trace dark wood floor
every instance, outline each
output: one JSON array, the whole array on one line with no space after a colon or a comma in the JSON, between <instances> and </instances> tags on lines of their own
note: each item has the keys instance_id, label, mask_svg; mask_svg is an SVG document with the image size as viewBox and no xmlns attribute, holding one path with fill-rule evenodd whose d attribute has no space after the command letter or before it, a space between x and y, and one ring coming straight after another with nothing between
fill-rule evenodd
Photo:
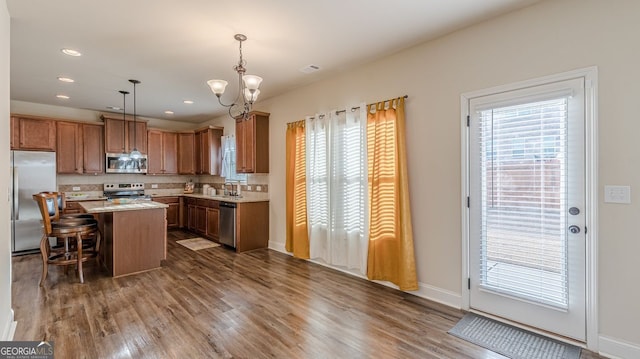
<instances>
[{"instance_id":1,"label":"dark wood floor","mask_svg":"<svg viewBox=\"0 0 640 359\"><path fill-rule=\"evenodd\" d=\"M168 259L161 269L117 279L111 278L94 266L85 268L85 284L79 284L72 270L66 276L61 268L51 268L44 288L38 287L41 265L38 255L13 257L13 306L18 324L14 340L53 340L56 358L377 358L504 358L499 355L445 333L463 316L463 312L270 250L259 250L238 254L221 246L195 252L176 244L175 240L194 237L186 232L172 230L169 234ZM582 359L599 357L583 350Z\"/></svg>"}]
</instances>

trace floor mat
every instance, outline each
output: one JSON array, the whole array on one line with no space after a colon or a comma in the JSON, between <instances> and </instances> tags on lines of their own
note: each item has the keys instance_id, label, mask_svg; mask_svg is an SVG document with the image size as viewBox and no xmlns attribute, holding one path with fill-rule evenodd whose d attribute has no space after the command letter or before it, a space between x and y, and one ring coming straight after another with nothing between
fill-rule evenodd
<instances>
[{"instance_id":1,"label":"floor mat","mask_svg":"<svg viewBox=\"0 0 640 359\"><path fill-rule=\"evenodd\" d=\"M531 332L471 313L467 313L448 333L465 340L513 359L579 359L581 348L568 344Z\"/></svg>"},{"instance_id":2,"label":"floor mat","mask_svg":"<svg viewBox=\"0 0 640 359\"><path fill-rule=\"evenodd\" d=\"M198 237L194 238L176 241L176 243L195 251L208 248L216 247L221 246L214 242L207 240L203 238Z\"/></svg>"}]
</instances>

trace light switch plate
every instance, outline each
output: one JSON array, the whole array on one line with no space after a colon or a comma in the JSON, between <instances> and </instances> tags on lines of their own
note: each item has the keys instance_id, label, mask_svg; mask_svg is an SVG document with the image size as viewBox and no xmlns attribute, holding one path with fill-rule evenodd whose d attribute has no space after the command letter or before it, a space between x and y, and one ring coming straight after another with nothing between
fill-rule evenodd
<instances>
[{"instance_id":1,"label":"light switch plate","mask_svg":"<svg viewBox=\"0 0 640 359\"><path fill-rule=\"evenodd\" d=\"M82 188L78 186L75 186L71 189L74 191L80 191L81 189Z\"/></svg>"},{"instance_id":2,"label":"light switch plate","mask_svg":"<svg viewBox=\"0 0 640 359\"><path fill-rule=\"evenodd\" d=\"M624 186L604 185L604 203L612 203L629 204L631 203L630 186Z\"/></svg>"}]
</instances>

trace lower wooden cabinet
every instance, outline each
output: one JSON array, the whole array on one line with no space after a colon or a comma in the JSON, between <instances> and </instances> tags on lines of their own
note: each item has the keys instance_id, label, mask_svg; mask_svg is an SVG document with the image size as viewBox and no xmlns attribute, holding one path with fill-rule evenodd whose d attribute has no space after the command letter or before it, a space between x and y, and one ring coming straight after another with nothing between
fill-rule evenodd
<instances>
[{"instance_id":1,"label":"lower wooden cabinet","mask_svg":"<svg viewBox=\"0 0 640 359\"><path fill-rule=\"evenodd\" d=\"M162 197L154 198L153 201L166 204L169 206L166 211L167 223L167 229L180 228L180 197L176 196L174 197Z\"/></svg>"},{"instance_id":2,"label":"lower wooden cabinet","mask_svg":"<svg viewBox=\"0 0 640 359\"><path fill-rule=\"evenodd\" d=\"M241 252L259 248L267 248L269 237L269 201L262 202L242 202L237 204L236 215L236 251ZM188 230L210 239L218 241L219 237L220 224L219 209L219 201L201 198L185 197L184 202L185 209L184 210L185 215L184 222Z\"/></svg>"},{"instance_id":3,"label":"lower wooden cabinet","mask_svg":"<svg viewBox=\"0 0 640 359\"><path fill-rule=\"evenodd\" d=\"M218 240L219 236L219 201L199 198L186 197L184 201L186 217L184 222L186 223L187 229L209 239Z\"/></svg>"}]
</instances>

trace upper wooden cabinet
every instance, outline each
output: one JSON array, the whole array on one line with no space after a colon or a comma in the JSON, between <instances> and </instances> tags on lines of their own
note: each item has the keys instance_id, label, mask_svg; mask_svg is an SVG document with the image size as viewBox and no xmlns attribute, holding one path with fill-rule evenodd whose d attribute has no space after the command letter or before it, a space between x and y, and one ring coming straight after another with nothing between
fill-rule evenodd
<instances>
[{"instance_id":1,"label":"upper wooden cabinet","mask_svg":"<svg viewBox=\"0 0 640 359\"><path fill-rule=\"evenodd\" d=\"M19 145L19 119L16 117L11 116L10 121L10 126L11 124L10 133L10 146L12 150L14 149L18 149Z\"/></svg>"},{"instance_id":2,"label":"upper wooden cabinet","mask_svg":"<svg viewBox=\"0 0 640 359\"><path fill-rule=\"evenodd\" d=\"M178 174L178 137L177 133L157 130L149 130L147 133L148 157L148 165L147 174Z\"/></svg>"},{"instance_id":3,"label":"upper wooden cabinet","mask_svg":"<svg viewBox=\"0 0 640 359\"><path fill-rule=\"evenodd\" d=\"M223 134L223 129L221 128L210 127L196 131L194 136L195 144L195 170L196 174L219 175L222 160L221 145L221 138Z\"/></svg>"},{"instance_id":4,"label":"upper wooden cabinet","mask_svg":"<svg viewBox=\"0 0 640 359\"><path fill-rule=\"evenodd\" d=\"M105 160L104 147L104 126L99 124L90 124L82 123L83 155L83 173L88 174L97 174L104 173Z\"/></svg>"},{"instance_id":5,"label":"upper wooden cabinet","mask_svg":"<svg viewBox=\"0 0 640 359\"><path fill-rule=\"evenodd\" d=\"M57 173L64 174L83 173L83 148L82 129L81 124L72 122L67 122L57 121L56 144L56 159Z\"/></svg>"},{"instance_id":6,"label":"upper wooden cabinet","mask_svg":"<svg viewBox=\"0 0 640 359\"><path fill-rule=\"evenodd\" d=\"M191 174L195 174L195 134L191 132L187 133L181 133L183 132L177 134L178 138L178 174L186 175Z\"/></svg>"},{"instance_id":7,"label":"upper wooden cabinet","mask_svg":"<svg viewBox=\"0 0 640 359\"><path fill-rule=\"evenodd\" d=\"M239 173L269 173L269 113L251 111L247 119L240 118L236 119L236 171Z\"/></svg>"},{"instance_id":8,"label":"upper wooden cabinet","mask_svg":"<svg viewBox=\"0 0 640 359\"><path fill-rule=\"evenodd\" d=\"M137 120L134 128L134 122L127 117L126 122L121 118L110 117L106 115L101 115L104 125L105 152L110 153L129 153L135 147L143 154L147 154L147 126L146 122Z\"/></svg>"},{"instance_id":9,"label":"upper wooden cabinet","mask_svg":"<svg viewBox=\"0 0 640 359\"><path fill-rule=\"evenodd\" d=\"M105 159L103 147L103 126L98 124L92 124L72 122L57 121L56 142L57 151L56 155L57 173L62 174L98 174L104 172L104 165Z\"/></svg>"},{"instance_id":10,"label":"upper wooden cabinet","mask_svg":"<svg viewBox=\"0 0 640 359\"><path fill-rule=\"evenodd\" d=\"M52 119L46 118L34 117L18 115L11 116L11 148L19 150L52 151L56 151L56 121Z\"/></svg>"},{"instance_id":11,"label":"upper wooden cabinet","mask_svg":"<svg viewBox=\"0 0 640 359\"><path fill-rule=\"evenodd\" d=\"M120 120L103 117L103 119L105 126L105 152L110 153L126 153L125 128L125 124L124 120Z\"/></svg>"}]
</instances>

